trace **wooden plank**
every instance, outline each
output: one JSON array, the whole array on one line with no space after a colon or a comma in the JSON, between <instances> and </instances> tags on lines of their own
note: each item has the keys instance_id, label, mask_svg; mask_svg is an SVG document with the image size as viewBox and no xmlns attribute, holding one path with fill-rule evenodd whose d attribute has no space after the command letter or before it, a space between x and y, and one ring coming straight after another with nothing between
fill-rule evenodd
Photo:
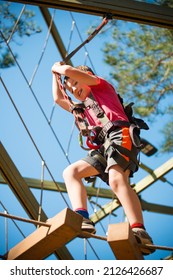
<instances>
[{"instance_id":1,"label":"wooden plank","mask_svg":"<svg viewBox=\"0 0 173 280\"><path fill-rule=\"evenodd\" d=\"M129 223L125 222L125 223L114 224L110 224L108 228L108 236L107 240L117 260L142 260L144 259L142 253L141 253L136 240L130 227Z\"/></svg>"},{"instance_id":2,"label":"wooden plank","mask_svg":"<svg viewBox=\"0 0 173 280\"><path fill-rule=\"evenodd\" d=\"M37 220L38 218L38 213L39 205L36 199L30 190L27 184L23 178L5 149L1 142L0 143L0 171L3 177L6 182L10 187L14 194L25 210L31 219ZM56 256L60 259L64 259L69 260L73 259L72 255L70 253L67 249L66 247L62 247L55 252ZM44 211L42 209L40 220L42 221L46 221L47 217Z\"/></svg>"},{"instance_id":3,"label":"wooden plank","mask_svg":"<svg viewBox=\"0 0 173 280\"><path fill-rule=\"evenodd\" d=\"M50 228L42 226L35 231L19 243L8 252L6 256L7 260L39 260L43 259L53 252L57 249L60 248L79 234L81 230L82 216L75 213L71 209L66 208L58 214L46 222L50 224Z\"/></svg>"}]
</instances>

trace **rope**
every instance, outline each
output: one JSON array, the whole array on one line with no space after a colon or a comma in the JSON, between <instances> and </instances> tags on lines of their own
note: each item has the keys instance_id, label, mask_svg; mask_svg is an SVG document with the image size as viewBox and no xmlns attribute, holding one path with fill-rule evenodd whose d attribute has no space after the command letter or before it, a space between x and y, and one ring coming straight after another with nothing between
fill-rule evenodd
<instances>
[{"instance_id":1,"label":"rope","mask_svg":"<svg viewBox=\"0 0 173 280\"><path fill-rule=\"evenodd\" d=\"M91 248L97 259L100 260L100 259L98 255L92 245L88 239L87 240L87 241Z\"/></svg>"},{"instance_id":2,"label":"rope","mask_svg":"<svg viewBox=\"0 0 173 280\"><path fill-rule=\"evenodd\" d=\"M149 248L153 249L164 250L173 251L173 247L162 246L153 244L154 245L150 244L139 244L138 242L138 246L141 248ZM92 238L101 240L106 241L107 241L107 237L93 234L88 232L82 231L82 235L86 238Z\"/></svg>"},{"instance_id":3,"label":"rope","mask_svg":"<svg viewBox=\"0 0 173 280\"><path fill-rule=\"evenodd\" d=\"M88 58L90 62L92 68L95 73L96 73L96 71L91 59L89 54L85 45L84 44L85 53L87 53ZM76 22L76 29L79 37L82 43L83 43L83 40L80 32L78 26ZM74 22L75 20L72 12L70 12L71 17Z\"/></svg>"},{"instance_id":4,"label":"rope","mask_svg":"<svg viewBox=\"0 0 173 280\"><path fill-rule=\"evenodd\" d=\"M71 131L68 143L67 148L67 152L66 150L67 157L69 155L70 147L71 142L75 128L75 120L72 125Z\"/></svg>"},{"instance_id":5,"label":"rope","mask_svg":"<svg viewBox=\"0 0 173 280\"><path fill-rule=\"evenodd\" d=\"M43 197L44 183L44 171L45 163L43 160L42 162L41 177L41 188L40 197L40 201L38 213L38 221L40 221L41 217L42 207Z\"/></svg>"},{"instance_id":6,"label":"rope","mask_svg":"<svg viewBox=\"0 0 173 280\"><path fill-rule=\"evenodd\" d=\"M6 253L8 250L8 222L6 218L5 219L5 245ZM5 209L4 214L7 214L7 212Z\"/></svg>"},{"instance_id":7,"label":"rope","mask_svg":"<svg viewBox=\"0 0 173 280\"><path fill-rule=\"evenodd\" d=\"M36 150L42 161L44 161L43 157L36 144L33 138L24 121L22 117L13 100L10 94L3 81L1 77L0 78L0 79L8 96L12 103L22 123L32 142ZM60 189L60 188L54 178L47 164L45 162L45 167L46 167L49 174L58 190L59 190L60 194L64 201L68 208L69 206L63 194Z\"/></svg>"},{"instance_id":8,"label":"rope","mask_svg":"<svg viewBox=\"0 0 173 280\"><path fill-rule=\"evenodd\" d=\"M12 37L16 29L22 15L23 15L26 5L23 5L23 7L16 22L14 26L13 27L12 31L7 41L7 44L9 44Z\"/></svg>"},{"instance_id":9,"label":"rope","mask_svg":"<svg viewBox=\"0 0 173 280\"><path fill-rule=\"evenodd\" d=\"M52 226L51 225L44 222L36 221L37 220L28 219L13 215L9 214L6 213L6 214L2 212L0 212L0 216L12 219L18 220L24 222L30 223L32 224L48 227Z\"/></svg>"},{"instance_id":10,"label":"rope","mask_svg":"<svg viewBox=\"0 0 173 280\"><path fill-rule=\"evenodd\" d=\"M67 63L72 57L73 56L86 44L90 42L99 32L108 22L108 20L112 17L109 15L107 15L103 20L101 24L90 34L86 40L81 43L78 47L69 54L67 56L64 60L64 63Z\"/></svg>"},{"instance_id":11,"label":"rope","mask_svg":"<svg viewBox=\"0 0 173 280\"><path fill-rule=\"evenodd\" d=\"M106 231L101 221L99 221L99 223L104 233L106 234ZM89 200L90 205L92 208L94 213L94 208L92 204L95 204L93 201ZM97 214L97 212L95 212L96 217L99 218ZM98 203L97 206L99 206Z\"/></svg>"},{"instance_id":12,"label":"rope","mask_svg":"<svg viewBox=\"0 0 173 280\"><path fill-rule=\"evenodd\" d=\"M173 247L162 246L153 244L154 245L150 244L140 244L138 243L139 248L149 248L153 249L164 250L173 251ZM84 238L92 238L101 240L106 241L107 241L107 237L93 234L88 232L82 231L82 236L83 234Z\"/></svg>"},{"instance_id":13,"label":"rope","mask_svg":"<svg viewBox=\"0 0 173 280\"><path fill-rule=\"evenodd\" d=\"M150 244L144 244L146 245L142 244L138 244L139 247L146 248L156 249L160 250L164 250L173 251L173 247L162 246L153 244L154 245Z\"/></svg>"},{"instance_id":14,"label":"rope","mask_svg":"<svg viewBox=\"0 0 173 280\"><path fill-rule=\"evenodd\" d=\"M75 25L75 21L73 18L72 23L71 29L70 33L69 40L67 48L67 56L70 48L71 43L74 30Z\"/></svg>"},{"instance_id":15,"label":"rope","mask_svg":"<svg viewBox=\"0 0 173 280\"><path fill-rule=\"evenodd\" d=\"M53 115L56 105L55 101L54 104L53 104L51 112L49 121L49 125L51 125L51 120L52 122Z\"/></svg>"},{"instance_id":16,"label":"rope","mask_svg":"<svg viewBox=\"0 0 173 280\"><path fill-rule=\"evenodd\" d=\"M94 234L84 231L82 231L82 236L85 238L92 238L101 240L106 241L107 241L107 237L102 236Z\"/></svg>"},{"instance_id":17,"label":"rope","mask_svg":"<svg viewBox=\"0 0 173 280\"><path fill-rule=\"evenodd\" d=\"M70 31L69 41L67 49L67 55L70 47L73 31L74 31L75 21L72 21L71 32ZM49 121L49 125L51 123L55 108L56 104L55 102L54 102L51 112ZM68 155L68 151L67 150L66 155Z\"/></svg>"},{"instance_id":18,"label":"rope","mask_svg":"<svg viewBox=\"0 0 173 280\"><path fill-rule=\"evenodd\" d=\"M40 65L44 54L46 49L47 45L51 30L53 22L55 15L55 10L54 10L52 15L50 23L46 37L42 51L40 58L36 66L31 79L29 83L29 87L32 85L34 78L38 69Z\"/></svg>"},{"instance_id":19,"label":"rope","mask_svg":"<svg viewBox=\"0 0 173 280\"><path fill-rule=\"evenodd\" d=\"M21 234L23 238L27 237L25 235L17 224L14 220L12 220L14 224L18 230ZM6 207L5 207L1 201L0 202L0 203L3 208L6 212L8 214L10 213L8 212Z\"/></svg>"}]
</instances>

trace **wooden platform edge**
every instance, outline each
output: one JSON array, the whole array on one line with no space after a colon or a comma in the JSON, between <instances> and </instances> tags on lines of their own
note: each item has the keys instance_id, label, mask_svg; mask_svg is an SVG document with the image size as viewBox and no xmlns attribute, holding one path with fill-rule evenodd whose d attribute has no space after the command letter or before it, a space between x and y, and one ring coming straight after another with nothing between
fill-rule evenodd
<instances>
[{"instance_id":1,"label":"wooden platform edge","mask_svg":"<svg viewBox=\"0 0 173 280\"><path fill-rule=\"evenodd\" d=\"M109 225L108 230L108 235L107 240L117 260L143 260L144 258L141 252L137 242L135 238L128 222L124 222L126 223L111 224Z\"/></svg>"},{"instance_id":2,"label":"wooden platform edge","mask_svg":"<svg viewBox=\"0 0 173 280\"><path fill-rule=\"evenodd\" d=\"M57 249L60 248L74 238L80 233L81 229L82 220L82 216L78 215L68 208L66 208L59 213L55 216L47 221L48 224L50 224L50 227L41 226L31 234L11 249L9 251L6 256L6 260L39 260L43 259L52 253Z\"/></svg>"}]
</instances>

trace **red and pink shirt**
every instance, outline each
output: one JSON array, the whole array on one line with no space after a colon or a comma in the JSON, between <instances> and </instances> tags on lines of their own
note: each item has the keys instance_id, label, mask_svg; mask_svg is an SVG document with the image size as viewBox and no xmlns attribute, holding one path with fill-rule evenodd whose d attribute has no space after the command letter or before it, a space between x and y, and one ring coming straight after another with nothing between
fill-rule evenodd
<instances>
[{"instance_id":1,"label":"red and pink shirt","mask_svg":"<svg viewBox=\"0 0 173 280\"><path fill-rule=\"evenodd\" d=\"M99 85L90 86L93 96L99 105L105 113L110 121L118 121L120 120L124 121L128 121L128 119L125 113L118 96L113 86L105 80L104 79L99 77L100 81ZM102 126L102 124L96 116L95 114L91 108L86 108L85 113L85 115L88 121L91 126Z\"/></svg>"}]
</instances>

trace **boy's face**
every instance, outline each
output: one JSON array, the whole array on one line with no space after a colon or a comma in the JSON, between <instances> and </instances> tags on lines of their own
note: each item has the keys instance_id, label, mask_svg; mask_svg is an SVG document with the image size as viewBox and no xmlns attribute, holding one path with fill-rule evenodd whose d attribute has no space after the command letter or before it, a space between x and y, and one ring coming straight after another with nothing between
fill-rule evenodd
<instances>
[{"instance_id":1,"label":"boy's face","mask_svg":"<svg viewBox=\"0 0 173 280\"><path fill-rule=\"evenodd\" d=\"M85 84L83 84L69 78L66 82L65 87L69 92L73 94L75 98L81 101L84 101L88 95L89 95L91 91L90 87Z\"/></svg>"}]
</instances>

